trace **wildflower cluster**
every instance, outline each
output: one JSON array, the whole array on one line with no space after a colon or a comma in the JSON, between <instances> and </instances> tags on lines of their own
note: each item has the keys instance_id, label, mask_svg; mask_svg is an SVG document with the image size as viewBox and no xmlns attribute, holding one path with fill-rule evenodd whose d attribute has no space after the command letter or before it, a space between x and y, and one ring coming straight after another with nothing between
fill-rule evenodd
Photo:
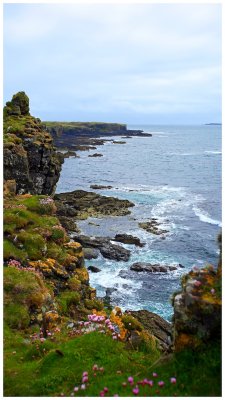
<instances>
[{"instance_id":1,"label":"wildflower cluster","mask_svg":"<svg viewBox=\"0 0 225 400\"><path fill-rule=\"evenodd\" d=\"M39 332L33 333L34 334L30 335L31 343L37 344L36 345L37 348L38 342L43 343L48 339L54 340L55 334L60 332L61 331L60 328L57 327L51 331L47 329L44 334L43 328L40 328ZM44 337L45 336L47 337Z\"/></svg>"},{"instance_id":2,"label":"wildflower cluster","mask_svg":"<svg viewBox=\"0 0 225 400\"><path fill-rule=\"evenodd\" d=\"M41 205L49 205L53 204L53 199L49 197L41 199L39 201Z\"/></svg>"},{"instance_id":3,"label":"wildflower cluster","mask_svg":"<svg viewBox=\"0 0 225 400\"><path fill-rule=\"evenodd\" d=\"M21 268L22 266L20 262L14 259L10 259L7 264L9 266L16 267L17 268Z\"/></svg>"},{"instance_id":4,"label":"wildflower cluster","mask_svg":"<svg viewBox=\"0 0 225 400\"><path fill-rule=\"evenodd\" d=\"M155 387L155 392L156 394L160 393L160 388L163 388L167 383L159 379L157 382L158 374L155 372L152 373L152 378L150 379L145 378L136 382L133 376L129 376L126 381L121 383L122 388L130 388L131 392L131 395L137 396L142 392L141 388L145 387L150 389ZM70 396L77 394L81 397L80 391L85 390L92 384L94 383L94 379L97 375L97 373L102 375L104 372L104 368L100 367L96 364L93 364L92 371L93 375L89 376L89 372L85 371L82 373L81 382L79 386L75 386ZM102 389L97 396L102 397L109 396L118 397L120 394L110 394L110 388L102 386L104 387ZM176 385L176 377L170 377L169 382L172 385ZM157 378L154 383L153 378ZM117 371L117 373L121 373L121 371ZM144 393L147 394L146 390ZM122 392L121 395L122 397Z\"/></svg>"},{"instance_id":5,"label":"wildflower cluster","mask_svg":"<svg viewBox=\"0 0 225 400\"><path fill-rule=\"evenodd\" d=\"M44 275L39 271L38 271L32 266L30 266L26 267L21 264L20 261L18 261L14 259L10 259L7 264L8 267L13 267L21 271L21 270L26 271L32 272L42 277Z\"/></svg>"},{"instance_id":6,"label":"wildflower cluster","mask_svg":"<svg viewBox=\"0 0 225 400\"><path fill-rule=\"evenodd\" d=\"M81 380L81 384L79 386L75 386L71 395L72 396L81 390L86 390L89 385L89 373L86 371L85 370L82 374ZM102 367L100 367L96 364L94 364L92 368L93 373L93 377L95 377L97 376L97 372L101 373L100 374L104 373L104 368ZM106 388L103 389L106 390L108 391L108 389Z\"/></svg>"},{"instance_id":7,"label":"wildflower cluster","mask_svg":"<svg viewBox=\"0 0 225 400\"><path fill-rule=\"evenodd\" d=\"M95 331L106 334L110 334L112 337L112 339L116 340L120 339L120 335L118 327L112 323L109 319L104 316L95 314L91 314L89 315L88 316L88 321L78 321L77 323L77 327L73 329L73 334L78 335L89 333Z\"/></svg>"}]
</instances>

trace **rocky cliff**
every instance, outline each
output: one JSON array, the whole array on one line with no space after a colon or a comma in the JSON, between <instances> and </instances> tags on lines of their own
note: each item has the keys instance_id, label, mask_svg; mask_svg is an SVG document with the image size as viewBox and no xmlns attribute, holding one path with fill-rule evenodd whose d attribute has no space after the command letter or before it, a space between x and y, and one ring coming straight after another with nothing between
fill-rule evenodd
<instances>
[{"instance_id":1,"label":"rocky cliff","mask_svg":"<svg viewBox=\"0 0 225 400\"><path fill-rule=\"evenodd\" d=\"M16 193L46 194L52 194L54 190L59 177L63 160L55 151L51 135L45 130L40 120L31 116L29 112L29 99L23 91L15 94L10 102L7 102L3 112L4 118L4 180L16 180Z\"/></svg>"}]
</instances>

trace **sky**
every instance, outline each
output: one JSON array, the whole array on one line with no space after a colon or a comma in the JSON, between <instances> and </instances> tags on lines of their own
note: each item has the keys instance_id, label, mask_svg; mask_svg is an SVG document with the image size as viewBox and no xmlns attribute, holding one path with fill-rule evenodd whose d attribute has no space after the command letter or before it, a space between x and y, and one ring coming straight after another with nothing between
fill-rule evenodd
<instances>
[{"instance_id":1,"label":"sky","mask_svg":"<svg viewBox=\"0 0 225 400\"><path fill-rule=\"evenodd\" d=\"M13 94L22 90L26 92L30 99L31 114L44 120L63 121L91 121L118 122L130 124L200 124L210 122L221 122L221 17L222 13L220 4L4 4L4 51L3 55L4 69L4 102L10 100Z\"/></svg>"}]
</instances>

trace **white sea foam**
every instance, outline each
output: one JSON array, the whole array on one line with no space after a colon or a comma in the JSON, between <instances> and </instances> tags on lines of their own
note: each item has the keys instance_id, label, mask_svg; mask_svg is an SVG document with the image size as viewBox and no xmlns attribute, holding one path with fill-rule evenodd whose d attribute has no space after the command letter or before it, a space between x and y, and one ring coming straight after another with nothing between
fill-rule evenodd
<instances>
[{"instance_id":1,"label":"white sea foam","mask_svg":"<svg viewBox=\"0 0 225 400\"><path fill-rule=\"evenodd\" d=\"M208 154L222 154L222 152L220 151L206 151L203 153Z\"/></svg>"},{"instance_id":2,"label":"white sea foam","mask_svg":"<svg viewBox=\"0 0 225 400\"><path fill-rule=\"evenodd\" d=\"M200 221L214 225L216 225L220 227L222 227L222 222L211 218L208 213L204 211L199 208L194 206L193 209L195 215L199 217Z\"/></svg>"}]
</instances>

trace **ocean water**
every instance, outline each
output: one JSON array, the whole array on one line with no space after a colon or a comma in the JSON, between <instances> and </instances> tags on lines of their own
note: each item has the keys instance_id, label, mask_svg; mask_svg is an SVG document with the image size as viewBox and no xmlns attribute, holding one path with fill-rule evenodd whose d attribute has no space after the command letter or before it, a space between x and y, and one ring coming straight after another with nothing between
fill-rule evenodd
<instances>
[{"instance_id":1,"label":"ocean water","mask_svg":"<svg viewBox=\"0 0 225 400\"><path fill-rule=\"evenodd\" d=\"M157 313L170 321L173 312L170 300L172 293L180 289L180 277L193 267L208 264L217 265L218 249L216 238L221 229L221 126L139 126L127 126L131 129L140 129L153 134L149 138L134 137L126 140L126 144L120 145L109 142L89 152L79 152L80 158L70 158L65 160L57 187L57 193L81 189L91 191L90 184L112 185L114 189L97 191L97 193L130 200L135 204L129 216L98 219L91 218L80 222L79 226L84 234L114 237L116 233L129 233L139 238L147 244L141 249L132 245L123 245L132 251L131 259L127 262L117 262L105 259L100 255L98 259L86 262L86 266L95 265L102 270L98 273L90 273L90 284L97 289L98 296L104 296L107 287L114 289L111 296L112 303L120 306L124 309L145 309ZM180 263L186 267L166 274L151 274L144 272L139 273L129 270L131 264L138 261L174 265ZM153 235L138 227L138 223L152 218L157 218L160 223L160 227L169 231L163 240L160 236ZM104 155L99 158L89 158L88 155L97 151ZM92 225L93 221L100 226ZM111 139L119 140L118 136Z\"/></svg>"}]
</instances>

